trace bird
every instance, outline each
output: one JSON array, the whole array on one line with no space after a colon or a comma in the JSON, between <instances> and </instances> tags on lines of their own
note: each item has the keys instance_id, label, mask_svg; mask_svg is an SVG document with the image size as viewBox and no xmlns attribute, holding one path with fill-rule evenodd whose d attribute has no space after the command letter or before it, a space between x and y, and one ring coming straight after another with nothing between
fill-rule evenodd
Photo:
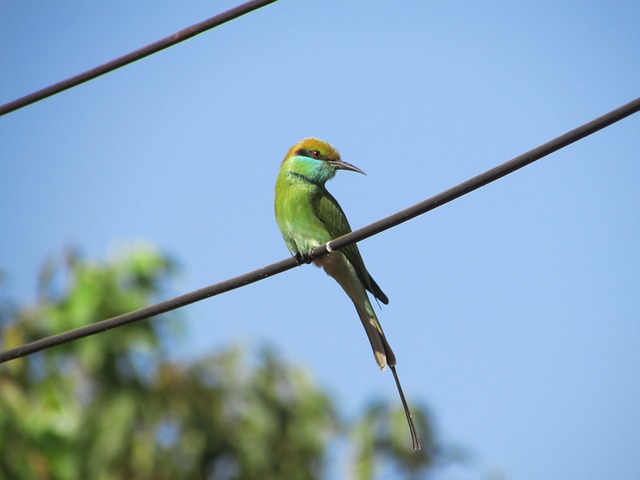
<instances>
[{"instance_id":1,"label":"bird","mask_svg":"<svg viewBox=\"0 0 640 480\"><path fill-rule=\"evenodd\" d=\"M291 147L282 161L276 182L274 206L276 221L288 249L297 259L311 261L337 281L353 303L370 342L377 365L382 370L390 366L408 423L414 450L420 449L419 438L395 368L396 358L388 342L366 291L370 291L377 301L388 304L389 300L367 270L356 243L334 252L330 245L331 241L352 231L344 211L334 197L326 190L325 183L336 175L337 169L365 174L361 169L342 160L338 151L327 142L314 138L305 138ZM326 243L328 254L314 258L309 254L313 249Z\"/></svg>"}]
</instances>

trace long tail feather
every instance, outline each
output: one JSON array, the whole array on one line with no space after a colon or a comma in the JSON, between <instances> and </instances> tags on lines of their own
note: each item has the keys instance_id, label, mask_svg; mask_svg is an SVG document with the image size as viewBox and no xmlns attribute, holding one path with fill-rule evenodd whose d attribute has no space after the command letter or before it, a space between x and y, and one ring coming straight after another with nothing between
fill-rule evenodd
<instances>
[{"instance_id":1,"label":"long tail feather","mask_svg":"<svg viewBox=\"0 0 640 480\"><path fill-rule=\"evenodd\" d=\"M414 450L420 450L421 447L417 433L410 410L402 389L396 370L395 365L390 365L390 368L393 374L397 389L399 393L405 414L409 427L412 440L412 446Z\"/></svg>"},{"instance_id":2,"label":"long tail feather","mask_svg":"<svg viewBox=\"0 0 640 480\"><path fill-rule=\"evenodd\" d=\"M396 385L402 404L408 424L412 441L412 446L414 450L419 450L421 447L417 433L409 407L405 397L395 368L396 362L396 358L373 312L367 312L366 303L364 309L355 302L354 304L368 336L377 362L380 368L384 369L387 364L392 371Z\"/></svg>"}]
</instances>

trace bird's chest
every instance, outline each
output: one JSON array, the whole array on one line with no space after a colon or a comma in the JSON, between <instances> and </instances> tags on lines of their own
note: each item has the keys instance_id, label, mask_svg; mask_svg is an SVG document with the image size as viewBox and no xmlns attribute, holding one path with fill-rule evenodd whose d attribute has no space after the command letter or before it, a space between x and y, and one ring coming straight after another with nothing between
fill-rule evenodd
<instances>
[{"instance_id":1,"label":"bird's chest","mask_svg":"<svg viewBox=\"0 0 640 480\"><path fill-rule=\"evenodd\" d=\"M316 212L314 195L311 192L301 191L294 189L284 194L277 216L278 223L285 238L295 244L297 251L304 253L329 240L326 229L322 221L318 217Z\"/></svg>"}]
</instances>

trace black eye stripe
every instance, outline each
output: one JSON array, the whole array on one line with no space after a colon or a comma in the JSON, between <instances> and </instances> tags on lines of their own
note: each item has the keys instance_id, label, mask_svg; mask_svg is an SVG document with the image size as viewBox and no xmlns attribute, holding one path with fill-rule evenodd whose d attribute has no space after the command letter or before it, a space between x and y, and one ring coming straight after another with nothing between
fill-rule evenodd
<instances>
[{"instance_id":1,"label":"black eye stripe","mask_svg":"<svg viewBox=\"0 0 640 480\"><path fill-rule=\"evenodd\" d=\"M309 150L302 148L296 151L296 155L304 156L312 158L319 159L323 158L323 156L321 152L317 150Z\"/></svg>"}]
</instances>

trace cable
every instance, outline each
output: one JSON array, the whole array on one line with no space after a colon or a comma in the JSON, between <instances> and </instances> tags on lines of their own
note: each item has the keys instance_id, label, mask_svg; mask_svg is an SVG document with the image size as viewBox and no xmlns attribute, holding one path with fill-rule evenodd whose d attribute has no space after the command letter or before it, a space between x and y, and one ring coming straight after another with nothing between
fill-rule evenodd
<instances>
[{"instance_id":1,"label":"cable","mask_svg":"<svg viewBox=\"0 0 640 480\"><path fill-rule=\"evenodd\" d=\"M4 115L71 88L126 65L158 52L252 11L272 3L278 0L251 0L215 16L186 28L155 42L77 75L0 106L0 116Z\"/></svg>"},{"instance_id":2,"label":"cable","mask_svg":"<svg viewBox=\"0 0 640 480\"><path fill-rule=\"evenodd\" d=\"M329 242L330 248L326 244L317 247L306 257L292 257L230 279L141 309L45 338L0 353L0 363L29 355L42 350L167 312L187 305L258 281L285 271L329 253L328 249L335 251L391 228L445 204L509 174L635 113L640 111L640 97L600 117L464 182L413 206Z\"/></svg>"},{"instance_id":3,"label":"cable","mask_svg":"<svg viewBox=\"0 0 640 480\"><path fill-rule=\"evenodd\" d=\"M408 208L384 218L344 236L329 242L331 250L337 250L375 235L425 213L503 177L583 138L592 134L635 113L640 111L640 97L632 101L556 138L489 170L443 192ZM312 258L326 253L326 246L322 245L315 248L312 253Z\"/></svg>"}]
</instances>

